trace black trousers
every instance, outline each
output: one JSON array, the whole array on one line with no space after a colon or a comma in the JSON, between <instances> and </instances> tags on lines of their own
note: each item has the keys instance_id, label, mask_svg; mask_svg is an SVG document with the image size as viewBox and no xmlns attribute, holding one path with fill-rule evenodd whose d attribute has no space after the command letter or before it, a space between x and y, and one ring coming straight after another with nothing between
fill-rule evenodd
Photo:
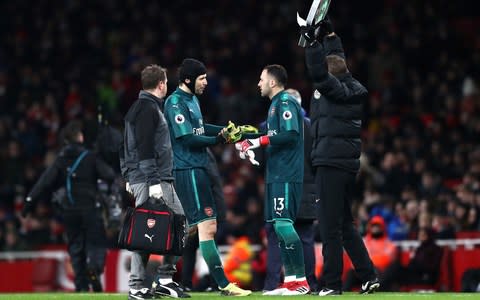
<instances>
[{"instance_id":1,"label":"black trousers","mask_svg":"<svg viewBox=\"0 0 480 300\"><path fill-rule=\"evenodd\" d=\"M363 282L376 278L375 270L362 239L355 227L353 217L351 210L351 198L355 182L355 174L338 168L323 166L316 167L315 181L319 198L317 204L317 216L320 226L320 232L323 246L322 251L324 262L323 270L321 279L325 283L325 287L331 289L338 290L342 290L342 283L341 279L343 267L343 249L345 249L353 264L356 272Z\"/></svg>"},{"instance_id":2,"label":"black trousers","mask_svg":"<svg viewBox=\"0 0 480 300\"><path fill-rule=\"evenodd\" d=\"M96 275L97 279L104 269L106 250L106 238L104 226L100 208L91 208L93 209L65 210L62 215L63 215L67 239L68 249L75 277L74 280L76 291L88 291L91 286L94 291L99 291L99 281L95 282L91 282L92 275Z\"/></svg>"}]
</instances>

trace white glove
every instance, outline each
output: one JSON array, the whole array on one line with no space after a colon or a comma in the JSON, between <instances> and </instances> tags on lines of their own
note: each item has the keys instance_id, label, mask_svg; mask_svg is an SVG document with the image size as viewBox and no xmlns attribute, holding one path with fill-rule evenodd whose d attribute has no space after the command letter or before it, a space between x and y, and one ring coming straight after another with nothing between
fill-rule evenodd
<instances>
[{"instance_id":1,"label":"white glove","mask_svg":"<svg viewBox=\"0 0 480 300\"><path fill-rule=\"evenodd\" d=\"M260 165L258 161L255 160L255 152L251 150L247 150L245 154L246 154L247 157L248 155L249 160L252 164L253 165L258 165L256 166Z\"/></svg>"},{"instance_id":2,"label":"white glove","mask_svg":"<svg viewBox=\"0 0 480 300\"><path fill-rule=\"evenodd\" d=\"M260 165L258 161L255 160L255 155L254 151L250 150L245 151L241 151L241 147L240 143L236 143L235 146L236 149L239 150L239 156L242 160L247 158L248 157L250 162L254 165Z\"/></svg>"},{"instance_id":3,"label":"white glove","mask_svg":"<svg viewBox=\"0 0 480 300\"><path fill-rule=\"evenodd\" d=\"M241 151L245 152L248 150L254 149L259 147L268 145L270 143L269 138L267 135L260 136L262 137L251 139L246 139L242 141L235 144L237 150L241 150Z\"/></svg>"},{"instance_id":4,"label":"white glove","mask_svg":"<svg viewBox=\"0 0 480 300\"><path fill-rule=\"evenodd\" d=\"M126 182L126 186L125 189L128 193L133 195L133 191L129 184L129 182Z\"/></svg>"},{"instance_id":5,"label":"white glove","mask_svg":"<svg viewBox=\"0 0 480 300\"><path fill-rule=\"evenodd\" d=\"M154 198L159 199L163 197L163 191L160 184L156 184L149 187L149 197L153 197Z\"/></svg>"},{"instance_id":6,"label":"white glove","mask_svg":"<svg viewBox=\"0 0 480 300\"><path fill-rule=\"evenodd\" d=\"M235 144L236 149L242 151L242 152L246 152L247 150L254 149L260 147L260 142L259 138L254 138L256 139L246 139L242 141Z\"/></svg>"}]
</instances>

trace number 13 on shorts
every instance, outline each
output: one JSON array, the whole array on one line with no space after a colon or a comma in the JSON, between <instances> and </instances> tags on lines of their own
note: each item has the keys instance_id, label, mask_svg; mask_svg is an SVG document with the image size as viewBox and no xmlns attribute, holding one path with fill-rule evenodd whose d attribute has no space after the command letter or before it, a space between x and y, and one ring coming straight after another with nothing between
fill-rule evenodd
<instances>
[{"instance_id":1,"label":"number 13 on shorts","mask_svg":"<svg viewBox=\"0 0 480 300\"><path fill-rule=\"evenodd\" d=\"M281 216L283 211L285 207L285 198L281 197L275 197L273 198L274 202L274 207L275 213Z\"/></svg>"}]
</instances>

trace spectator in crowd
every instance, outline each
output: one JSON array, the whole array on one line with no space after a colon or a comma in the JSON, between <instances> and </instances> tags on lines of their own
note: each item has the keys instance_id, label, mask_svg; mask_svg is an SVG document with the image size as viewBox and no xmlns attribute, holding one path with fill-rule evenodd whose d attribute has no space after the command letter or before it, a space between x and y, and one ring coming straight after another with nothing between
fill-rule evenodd
<instances>
[{"instance_id":1,"label":"spectator in crowd","mask_svg":"<svg viewBox=\"0 0 480 300\"><path fill-rule=\"evenodd\" d=\"M368 223L367 233L364 239L365 245L376 269L381 283L381 289L386 291L390 290L390 287L384 284L384 277L392 276L399 258L399 252L397 246L387 237L386 226L384 219L379 216L373 216ZM360 283L356 277L354 269L348 272L344 283L343 290L350 291L354 285L359 285Z\"/></svg>"},{"instance_id":2,"label":"spectator in crowd","mask_svg":"<svg viewBox=\"0 0 480 300\"><path fill-rule=\"evenodd\" d=\"M393 277L391 276L384 278L384 284L395 290L394 284L434 284L437 282L440 270L441 261L444 250L436 244L434 236L435 234L431 228L420 228L418 232L418 240L421 244L416 248L412 258L406 267L402 267L399 263Z\"/></svg>"}]
</instances>

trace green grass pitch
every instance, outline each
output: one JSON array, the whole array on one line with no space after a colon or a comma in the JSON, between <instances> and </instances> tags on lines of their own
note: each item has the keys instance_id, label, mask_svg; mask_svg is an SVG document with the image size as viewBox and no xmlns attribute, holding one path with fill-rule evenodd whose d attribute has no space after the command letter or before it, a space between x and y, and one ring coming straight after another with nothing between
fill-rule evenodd
<instances>
[{"instance_id":1,"label":"green grass pitch","mask_svg":"<svg viewBox=\"0 0 480 300\"><path fill-rule=\"evenodd\" d=\"M389 292L383 293L379 292L371 295L359 295L356 293L345 293L341 296L327 297L327 299L332 299L336 300L345 299L364 299L387 300L397 299L420 300L432 299L437 300L480 300L480 293L401 293ZM41 300L53 299L80 300L104 300L127 299L127 293L102 293L98 294L86 293L15 293L1 294L0 292L0 299L18 299ZM315 295L297 296L262 296L261 293L255 293L244 299L246 300L267 299L265 300L294 299L314 299ZM205 300L213 298L227 298L216 293L191 293L192 297L191 299L203 299ZM172 299L163 297L162 299ZM231 299L234 297L227 297Z\"/></svg>"}]
</instances>

